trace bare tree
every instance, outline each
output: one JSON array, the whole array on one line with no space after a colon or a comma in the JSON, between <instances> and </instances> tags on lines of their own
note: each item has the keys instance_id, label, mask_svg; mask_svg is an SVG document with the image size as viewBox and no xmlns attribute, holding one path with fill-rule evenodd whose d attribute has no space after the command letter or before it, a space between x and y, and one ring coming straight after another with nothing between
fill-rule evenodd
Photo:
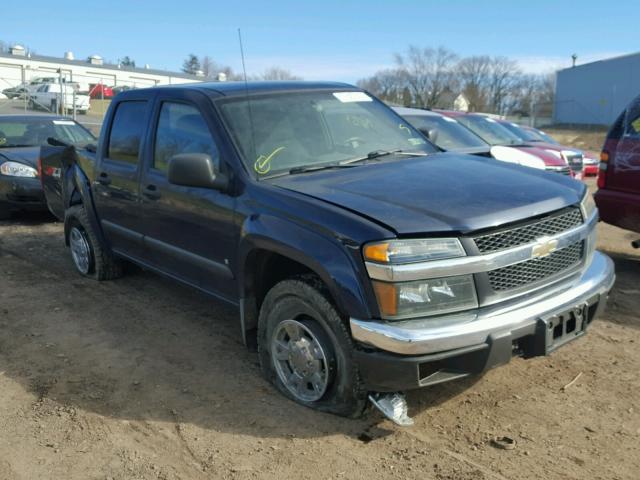
<instances>
[{"instance_id":1,"label":"bare tree","mask_svg":"<svg viewBox=\"0 0 640 480\"><path fill-rule=\"evenodd\" d=\"M410 46L405 54L395 54L395 61L406 82L414 101L417 106L426 107L436 106L441 96L447 88L451 89L451 84L454 79L453 74L453 68L458 58L456 54L444 47L432 48L421 48L414 46Z\"/></svg>"},{"instance_id":2,"label":"bare tree","mask_svg":"<svg viewBox=\"0 0 640 480\"><path fill-rule=\"evenodd\" d=\"M215 78L220 70L220 68L210 56L206 55L201 58L200 63L200 68L202 71L205 78Z\"/></svg>"},{"instance_id":3,"label":"bare tree","mask_svg":"<svg viewBox=\"0 0 640 480\"><path fill-rule=\"evenodd\" d=\"M516 87L522 73L519 68L517 62L508 58L499 56L500 57L493 57L489 65L488 90L488 105L493 113L504 114L506 113L507 102Z\"/></svg>"},{"instance_id":4,"label":"bare tree","mask_svg":"<svg viewBox=\"0 0 640 480\"><path fill-rule=\"evenodd\" d=\"M461 59L455 70L455 75L461 91L469 103L469 111L482 111L486 109L487 101L487 86L489 82L489 73L491 60L489 56L473 56Z\"/></svg>"},{"instance_id":5,"label":"bare tree","mask_svg":"<svg viewBox=\"0 0 640 480\"><path fill-rule=\"evenodd\" d=\"M288 70L277 66L274 66L267 69L260 77L261 80L302 80L302 77L297 76L293 74Z\"/></svg>"},{"instance_id":6,"label":"bare tree","mask_svg":"<svg viewBox=\"0 0 640 480\"><path fill-rule=\"evenodd\" d=\"M361 79L356 83L359 87L370 92L384 101L388 103L400 105L408 105L412 104L411 95L407 87L405 78L401 71L394 69L387 69L375 73L372 77L365 79Z\"/></svg>"}]
</instances>

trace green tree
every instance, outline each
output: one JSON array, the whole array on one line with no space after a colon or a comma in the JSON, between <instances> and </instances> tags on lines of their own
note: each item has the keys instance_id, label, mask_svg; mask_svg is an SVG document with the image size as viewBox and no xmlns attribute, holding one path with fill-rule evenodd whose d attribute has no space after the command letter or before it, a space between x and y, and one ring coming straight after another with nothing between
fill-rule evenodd
<instances>
[{"instance_id":1,"label":"green tree","mask_svg":"<svg viewBox=\"0 0 640 480\"><path fill-rule=\"evenodd\" d=\"M136 64L135 60L131 59L129 56L125 56L120 60L120 64L125 67L128 67L135 68Z\"/></svg>"},{"instance_id":2,"label":"green tree","mask_svg":"<svg viewBox=\"0 0 640 480\"><path fill-rule=\"evenodd\" d=\"M200 61L195 54L189 54L186 60L184 60L182 70L183 72L194 75L201 70L201 66Z\"/></svg>"}]
</instances>

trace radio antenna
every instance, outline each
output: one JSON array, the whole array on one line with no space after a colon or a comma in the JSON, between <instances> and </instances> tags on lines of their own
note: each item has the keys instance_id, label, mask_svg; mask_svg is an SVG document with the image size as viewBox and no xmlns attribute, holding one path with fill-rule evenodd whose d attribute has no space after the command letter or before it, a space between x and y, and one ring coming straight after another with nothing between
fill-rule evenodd
<instances>
[{"instance_id":1,"label":"radio antenna","mask_svg":"<svg viewBox=\"0 0 640 480\"><path fill-rule=\"evenodd\" d=\"M243 73L245 88L245 94L249 117L249 121L251 138L251 143L253 151L252 159L256 160L258 158L257 153L254 131L254 127L252 111L250 98L249 91L247 74L246 69L244 52L242 36L240 27L238 29L238 37L240 49L242 63Z\"/></svg>"}]
</instances>

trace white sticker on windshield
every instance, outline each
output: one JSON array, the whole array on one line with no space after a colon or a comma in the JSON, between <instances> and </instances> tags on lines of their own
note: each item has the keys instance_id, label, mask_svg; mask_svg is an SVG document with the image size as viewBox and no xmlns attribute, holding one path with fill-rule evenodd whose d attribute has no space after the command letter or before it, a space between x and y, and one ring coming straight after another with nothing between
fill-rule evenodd
<instances>
[{"instance_id":1,"label":"white sticker on windshield","mask_svg":"<svg viewBox=\"0 0 640 480\"><path fill-rule=\"evenodd\" d=\"M413 138L409 138L408 141L412 146L422 145L426 143L423 139L412 137Z\"/></svg>"},{"instance_id":2,"label":"white sticker on windshield","mask_svg":"<svg viewBox=\"0 0 640 480\"><path fill-rule=\"evenodd\" d=\"M334 92L333 94L339 101L344 103L357 102L371 102L372 98L363 92L357 91L351 91L347 92Z\"/></svg>"},{"instance_id":3,"label":"white sticker on windshield","mask_svg":"<svg viewBox=\"0 0 640 480\"><path fill-rule=\"evenodd\" d=\"M443 116L442 118L446 121L454 123L456 123L458 122L454 119L449 117Z\"/></svg>"},{"instance_id":4,"label":"white sticker on windshield","mask_svg":"<svg viewBox=\"0 0 640 480\"><path fill-rule=\"evenodd\" d=\"M69 120L53 120L53 123L56 125L75 125L75 123L73 121Z\"/></svg>"}]
</instances>

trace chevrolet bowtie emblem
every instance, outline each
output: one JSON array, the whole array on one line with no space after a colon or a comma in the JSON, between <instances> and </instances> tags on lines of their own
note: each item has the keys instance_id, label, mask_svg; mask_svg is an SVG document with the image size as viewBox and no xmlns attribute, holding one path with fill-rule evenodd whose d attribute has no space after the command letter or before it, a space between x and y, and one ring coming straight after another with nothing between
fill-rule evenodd
<instances>
[{"instance_id":1,"label":"chevrolet bowtie emblem","mask_svg":"<svg viewBox=\"0 0 640 480\"><path fill-rule=\"evenodd\" d=\"M558 240L553 239L549 239L547 236L542 238L538 239L536 245L533 246L531 254L532 258L536 258L545 257L557 250Z\"/></svg>"}]
</instances>

